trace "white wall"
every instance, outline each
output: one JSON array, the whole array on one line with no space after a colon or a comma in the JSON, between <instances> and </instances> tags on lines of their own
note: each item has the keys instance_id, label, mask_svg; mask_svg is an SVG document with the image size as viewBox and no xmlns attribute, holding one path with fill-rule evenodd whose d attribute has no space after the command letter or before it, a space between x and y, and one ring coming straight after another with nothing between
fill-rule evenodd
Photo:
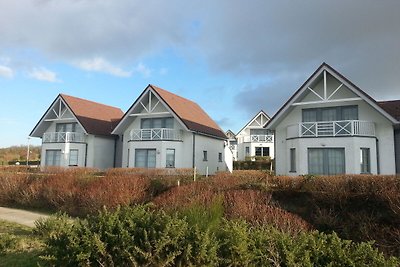
<instances>
[{"instance_id":1,"label":"white wall","mask_svg":"<svg viewBox=\"0 0 400 267\"><path fill-rule=\"evenodd\" d=\"M227 167L224 161L224 140L221 140L202 135L196 134L195 139L195 165L198 173L202 174L206 174L208 166L208 174L213 174L218 171L226 171ZM207 161L203 161L203 151L207 151ZM222 160L221 163L218 159L218 154L222 152Z\"/></svg>"},{"instance_id":2,"label":"white wall","mask_svg":"<svg viewBox=\"0 0 400 267\"><path fill-rule=\"evenodd\" d=\"M88 144L87 167L91 167L101 169L103 170L109 168L113 168L114 166L115 145L115 141L114 137L97 136L93 135L89 135L87 140Z\"/></svg>"}]
</instances>

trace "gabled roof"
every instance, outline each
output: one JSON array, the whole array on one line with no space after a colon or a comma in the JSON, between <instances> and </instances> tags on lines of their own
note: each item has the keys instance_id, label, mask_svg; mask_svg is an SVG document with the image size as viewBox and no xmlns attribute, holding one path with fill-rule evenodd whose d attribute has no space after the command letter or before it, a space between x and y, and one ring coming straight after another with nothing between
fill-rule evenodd
<instances>
[{"instance_id":1,"label":"gabled roof","mask_svg":"<svg viewBox=\"0 0 400 267\"><path fill-rule=\"evenodd\" d=\"M149 84L138 98L128 110L123 117L120 122L115 128L114 133L116 133L129 115L130 111L137 105L139 99L149 90L160 98L162 101L176 116L188 130L223 139L228 139L224 133L220 128L197 103L177 95L153 85Z\"/></svg>"},{"instance_id":2,"label":"gabled roof","mask_svg":"<svg viewBox=\"0 0 400 267\"><path fill-rule=\"evenodd\" d=\"M258 116L263 115L269 120L270 118L267 113L262 110L260 110L244 127L242 127L236 135L236 136L238 135L253 122L257 119ZM262 124L261 128L263 126Z\"/></svg>"},{"instance_id":3,"label":"gabled roof","mask_svg":"<svg viewBox=\"0 0 400 267\"><path fill-rule=\"evenodd\" d=\"M304 94L308 87L313 81L319 77L324 70L331 74L342 82L354 93L364 100L385 117L394 124L399 123L398 119L397 119L390 114L378 104L378 102L354 84L344 76L329 65L327 63L323 62L317 69L303 84L288 100L274 115L264 127L268 129L274 129L276 126L284 116L291 111L291 107L293 103L297 100Z\"/></svg>"},{"instance_id":4,"label":"gabled roof","mask_svg":"<svg viewBox=\"0 0 400 267\"><path fill-rule=\"evenodd\" d=\"M400 123L400 100L392 100L390 101L381 101L377 102L380 107L382 108L393 117L399 121Z\"/></svg>"},{"instance_id":5,"label":"gabled roof","mask_svg":"<svg viewBox=\"0 0 400 267\"><path fill-rule=\"evenodd\" d=\"M40 124L43 123L46 117L55 103L59 100L63 101L73 115L83 128L87 134L104 135L111 135L112 131L120 119L122 118L123 114L122 110L118 108L87 100L63 94L59 94L50 106L29 135L32 136Z\"/></svg>"},{"instance_id":6,"label":"gabled roof","mask_svg":"<svg viewBox=\"0 0 400 267\"><path fill-rule=\"evenodd\" d=\"M236 139L236 135L235 134L232 130L228 129L225 134L226 134L227 137L232 140L235 139Z\"/></svg>"}]
</instances>

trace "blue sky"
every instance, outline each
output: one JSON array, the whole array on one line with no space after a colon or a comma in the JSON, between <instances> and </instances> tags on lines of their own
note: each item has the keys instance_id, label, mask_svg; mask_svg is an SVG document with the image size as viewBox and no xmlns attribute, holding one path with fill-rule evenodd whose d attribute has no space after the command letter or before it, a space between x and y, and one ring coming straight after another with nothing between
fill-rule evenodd
<instances>
[{"instance_id":1,"label":"blue sky","mask_svg":"<svg viewBox=\"0 0 400 267\"><path fill-rule=\"evenodd\" d=\"M153 84L197 102L224 130L231 129L236 132L261 109L272 115L312 73L323 62L327 62L377 100L400 99L400 54L397 47L400 42L400 1L345 0L331 1L310 0L294 2L289 0L273 1L238 1L177 1L146 1L126 0L114 1L92 0L20 0L22 1L0 1L0 116L1 130L0 147L26 144L29 133L57 95L63 93L118 107L125 111L149 83ZM40 145L40 139L34 138L31 143Z\"/></svg>"}]
</instances>

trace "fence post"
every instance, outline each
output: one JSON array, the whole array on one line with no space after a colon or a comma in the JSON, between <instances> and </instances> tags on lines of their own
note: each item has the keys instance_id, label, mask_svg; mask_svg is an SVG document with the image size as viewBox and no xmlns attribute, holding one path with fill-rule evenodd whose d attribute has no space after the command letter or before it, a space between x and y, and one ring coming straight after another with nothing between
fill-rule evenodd
<instances>
[{"instance_id":1,"label":"fence post","mask_svg":"<svg viewBox=\"0 0 400 267\"><path fill-rule=\"evenodd\" d=\"M196 165L194 168L193 176L193 180L196 181Z\"/></svg>"}]
</instances>

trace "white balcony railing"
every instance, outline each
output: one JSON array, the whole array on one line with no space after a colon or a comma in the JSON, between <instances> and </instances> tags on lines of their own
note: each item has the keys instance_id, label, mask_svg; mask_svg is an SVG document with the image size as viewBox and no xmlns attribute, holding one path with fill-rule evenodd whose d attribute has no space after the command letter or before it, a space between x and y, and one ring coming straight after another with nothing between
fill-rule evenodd
<instances>
[{"instance_id":1,"label":"white balcony railing","mask_svg":"<svg viewBox=\"0 0 400 267\"><path fill-rule=\"evenodd\" d=\"M367 121L351 120L344 120L342 121L331 121L309 122L304 122L297 124L291 125L287 127L287 138L304 137L325 137L348 136L375 136L375 123Z\"/></svg>"},{"instance_id":2,"label":"white balcony railing","mask_svg":"<svg viewBox=\"0 0 400 267\"><path fill-rule=\"evenodd\" d=\"M86 137L84 133L72 132L47 132L43 134L42 142L45 143L79 143L86 142Z\"/></svg>"},{"instance_id":3,"label":"white balcony railing","mask_svg":"<svg viewBox=\"0 0 400 267\"><path fill-rule=\"evenodd\" d=\"M240 143L248 142L252 142L263 143L261 142L268 143L273 143L274 141L274 136L272 135L250 135L248 136L244 136L238 139L239 144Z\"/></svg>"},{"instance_id":4,"label":"white balcony railing","mask_svg":"<svg viewBox=\"0 0 400 267\"><path fill-rule=\"evenodd\" d=\"M130 135L130 140L138 141L147 140L165 140L182 141L182 132L183 131L179 130L164 128L154 128L152 129L135 129L131 130Z\"/></svg>"}]
</instances>

